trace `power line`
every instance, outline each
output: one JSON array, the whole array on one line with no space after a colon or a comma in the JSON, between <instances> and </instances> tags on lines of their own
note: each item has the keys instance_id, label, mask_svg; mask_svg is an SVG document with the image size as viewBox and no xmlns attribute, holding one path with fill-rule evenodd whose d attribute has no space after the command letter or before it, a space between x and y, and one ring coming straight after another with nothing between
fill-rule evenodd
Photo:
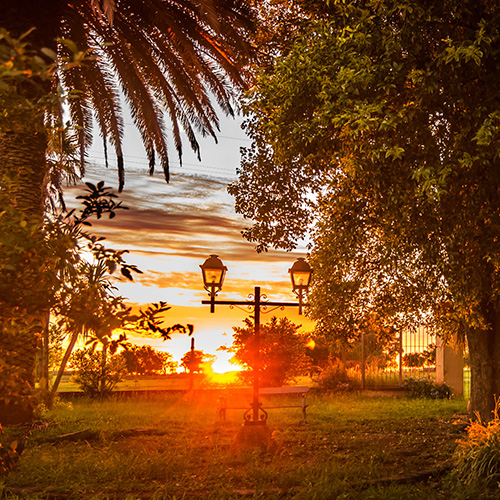
<instances>
[{"instance_id":1,"label":"power line","mask_svg":"<svg viewBox=\"0 0 500 500\"><path fill-rule=\"evenodd\" d=\"M201 164L183 163L181 167L180 163L175 162L170 164L170 167L176 169L180 173L202 173L215 175L236 176L236 173L235 169L227 169ZM125 159L125 165L130 164L139 166L149 171L149 164L144 161L139 161L129 160L127 156ZM104 157L88 156L88 161L96 163L104 163Z\"/></svg>"},{"instance_id":2,"label":"power line","mask_svg":"<svg viewBox=\"0 0 500 500\"><path fill-rule=\"evenodd\" d=\"M175 161L169 163L170 166L182 169L185 167L192 167L196 169L200 168L205 169L209 169L215 171L224 172L228 172L228 169L210 165L202 164L184 163L186 162L180 163ZM139 165L149 170L149 164L144 160L141 161L141 158L127 155L124 159L125 163ZM105 160L103 156L88 156L87 158L92 161L97 162L104 162ZM135 158L140 160L140 161L131 160L128 158Z\"/></svg>"},{"instance_id":3,"label":"power line","mask_svg":"<svg viewBox=\"0 0 500 500\"><path fill-rule=\"evenodd\" d=\"M221 138L231 140L247 142L251 142L251 139L247 137L237 137L222 135L216 134L217 139ZM134 127L134 129L136 129L136 125L132 123L128 122L124 122L124 125L127 126ZM168 132L172 132L173 131L170 127L165 127L165 128ZM207 139L213 136L202 136L203 139Z\"/></svg>"}]
</instances>

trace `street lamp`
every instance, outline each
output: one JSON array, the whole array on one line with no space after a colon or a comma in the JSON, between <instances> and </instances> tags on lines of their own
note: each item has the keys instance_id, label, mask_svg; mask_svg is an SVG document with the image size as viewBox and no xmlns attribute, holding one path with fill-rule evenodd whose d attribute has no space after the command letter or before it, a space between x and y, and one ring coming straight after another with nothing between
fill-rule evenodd
<instances>
[{"instance_id":1,"label":"street lamp","mask_svg":"<svg viewBox=\"0 0 500 500\"><path fill-rule=\"evenodd\" d=\"M211 255L200 267L202 271L204 286L212 299L215 299L216 294L221 290L227 268L218 257L218 255ZM211 313L214 313L215 309L215 304L212 300L211 305Z\"/></svg>"},{"instance_id":2,"label":"street lamp","mask_svg":"<svg viewBox=\"0 0 500 500\"><path fill-rule=\"evenodd\" d=\"M303 301L303 295L307 290L309 288L312 272L310 265L306 262L304 258L298 258L296 262L292 266L289 270L290 275L292 284L292 288L294 292L298 296L299 300L299 315L303 314L302 313Z\"/></svg>"},{"instance_id":3,"label":"street lamp","mask_svg":"<svg viewBox=\"0 0 500 500\"><path fill-rule=\"evenodd\" d=\"M259 359L260 319L261 307L265 309L269 307L277 308L292 307L299 307L299 314L302 314L303 296L309 287L312 270L303 257L299 258L289 271L291 276L293 291L299 296L299 302L280 302L268 301L266 295L262 294L259 286L255 286L254 294L249 296L249 300L244 301L224 300L216 300L216 295L221 289L225 274L227 269L217 255L211 255L201 267L203 279L205 289L209 292L210 300L203 300L202 304L211 305L211 313L215 313L215 305L246 306L253 307L254 315L254 342L256 353L256 358L253 369L254 376L253 385L253 401L250 408L244 415L245 425L266 425L267 414L259 401Z\"/></svg>"}]
</instances>

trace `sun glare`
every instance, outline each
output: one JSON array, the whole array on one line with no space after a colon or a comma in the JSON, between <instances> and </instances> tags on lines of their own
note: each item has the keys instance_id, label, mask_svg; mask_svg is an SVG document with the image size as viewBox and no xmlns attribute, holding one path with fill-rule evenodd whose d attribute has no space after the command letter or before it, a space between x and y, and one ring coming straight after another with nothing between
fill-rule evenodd
<instances>
[{"instance_id":1,"label":"sun glare","mask_svg":"<svg viewBox=\"0 0 500 500\"><path fill-rule=\"evenodd\" d=\"M226 385L237 384L240 382L239 373L242 369L242 367L238 365L230 363L231 354L223 352L218 352L216 360L210 365L204 368L204 373L208 376L210 383L218 385Z\"/></svg>"},{"instance_id":2,"label":"sun glare","mask_svg":"<svg viewBox=\"0 0 500 500\"><path fill-rule=\"evenodd\" d=\"M218 385L224 385L237 384L240 380L238 375L239 371L230 371L232 372L219 373L213 372L208 375L211 383Z\"/></svg>"},{"instance_id":3,"label":"sun glare","mask_svg":"<svg viewBox=\"0 0 500 500\"><path fill-rule=\"evenodd\" d=\"M219 374L223 374L228 372L241 371L241 367L237 365L232 363L229 361L233 354L224 352L218 351L216 355L216 359L212 365L212 372Z\"/></svg>"}]
</instances>

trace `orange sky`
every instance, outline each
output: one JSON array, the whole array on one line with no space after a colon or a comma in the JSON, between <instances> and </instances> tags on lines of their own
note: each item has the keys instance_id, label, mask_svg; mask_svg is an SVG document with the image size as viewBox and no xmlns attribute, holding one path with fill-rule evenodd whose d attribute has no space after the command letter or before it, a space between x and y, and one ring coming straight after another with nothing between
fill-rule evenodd
<instances>
[{"instance_id":1,"label":"orange sky","mask_svg":"<svg viewBox=\"0 0 500 500\"><path fill-rule=\"evenodd\" d=\"M199 265L211 254L218 254L228 268L221 299L245 299L258 285L271 301L296 301L291 289L288 270L298 256L305 256L304 248L296 252L270 251L264 254L257 254L253 246L241 237L241 230L250 223L234 213L234 201L227 193L226 186L236 178L236 169L239 164L239 147L250 145L237 121L223 120L218 144L214 144L213 139L202 140L202 162L198 160L187 150L181 168L176 156L172 156L171 181L165 184L161 171L149 178L146 156L139 140L129 125L124 150L126 178L124 191L119 198L130 210L118 212L116 218L93 223L92 233L106 237L106 243L110 248L130 250L126 262L137 265L145 273L136 277L134 283L124 282L118 283L119 293L136 305L165 300L172 306L165 324L192 323L195 327L194 335L196 348L220 357L214 365L214 371L225 371L231 368L227 361L227 354L215 351L223 344L231 345L232 326L241 326L246 315L244 311L218 305L214 314L210 314L209 306L200 305L207 295L203 288ZM96 182L104 180L108 186L117 188L117 176L114 167L114 157L110 155L110 168L105 170L102 151L97 144L91 151L85 181ZM137 343L146 343L169 352L178 360L190 348L190 339L186 336L176 336L166 343L156 339L138 339ZM313 323L303 316L298 317L296 307L263 315L262 322L268 321L272 315L286 316L303 327L303 331L312 331ZM81 187L66 188L68 206L75 207L74 197L81 192Z\"/></svg>"}]
</instances>

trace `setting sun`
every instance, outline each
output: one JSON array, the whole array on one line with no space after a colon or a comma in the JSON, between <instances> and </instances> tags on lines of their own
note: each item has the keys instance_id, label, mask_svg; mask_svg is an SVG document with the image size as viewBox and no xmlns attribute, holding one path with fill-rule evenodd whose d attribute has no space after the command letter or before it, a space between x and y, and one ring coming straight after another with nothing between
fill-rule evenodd
<instances>
[{"instance_id":1,"label":"setting sun","mask_svg":"<svg viewBox=\"0 0 500 500\"><path fill-rule=\"evenodd\" d=\"M241 371L241 367L235 364L233 364L229 361L233 354L230 353L218 351L216 355L216 359L211 367L214 374L225 374L229 372Z\"/></svg>"}]
</instances>

